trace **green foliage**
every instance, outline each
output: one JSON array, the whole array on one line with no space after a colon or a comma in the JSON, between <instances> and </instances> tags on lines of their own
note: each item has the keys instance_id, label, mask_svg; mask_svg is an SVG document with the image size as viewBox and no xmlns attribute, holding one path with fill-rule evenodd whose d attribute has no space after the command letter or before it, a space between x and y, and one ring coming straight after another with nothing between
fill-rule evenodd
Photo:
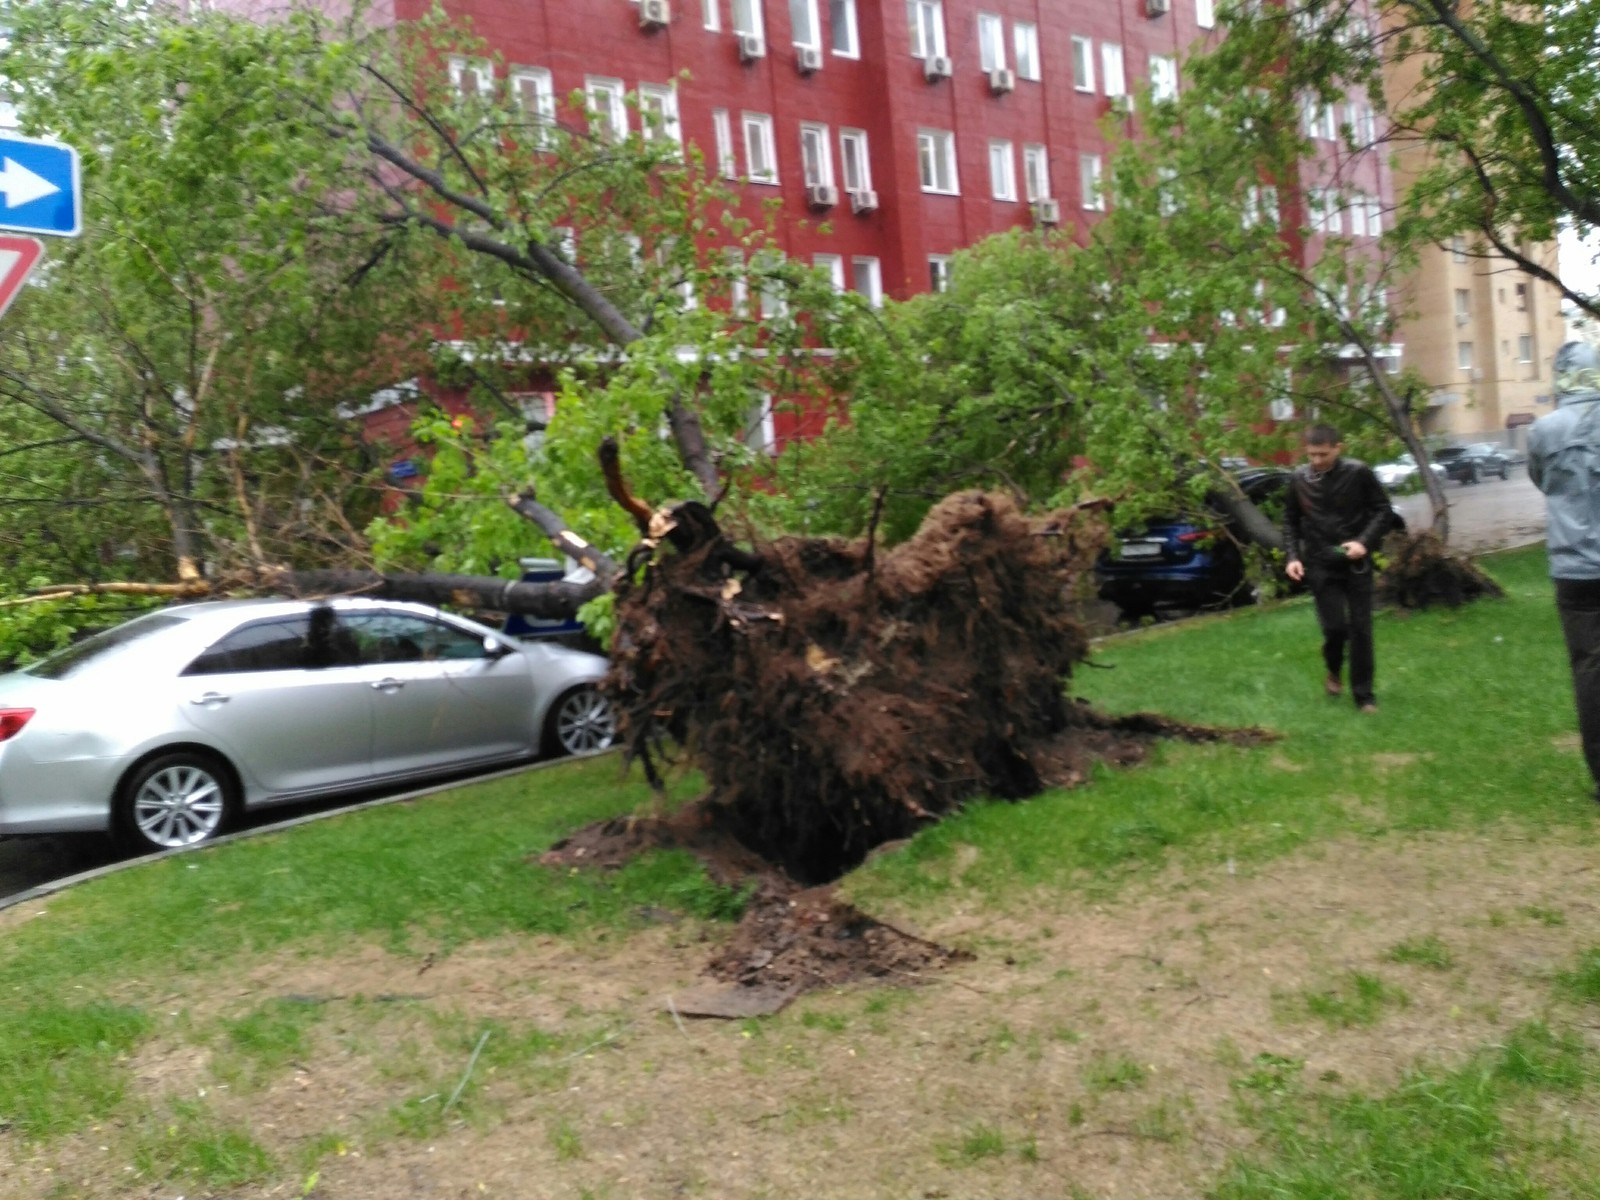
<instances>
[{"instance_id":1,"label":"green foliage","mask_svg":"<svg viewBox=\"0 0 1600 1200\"><path fill-rule=\"evenodd\" d=\"M56 601L23 604L0 608L0 672L25 665L77 640L83 635L107 628L165 604L163 598L114 595L84 595Z\"/></svg>"},{"instance_id":2,"label":"green foliage","mask_svg":"<svg viewBox=\"0 0 1600 1200\"><path fill-rule=\"evenodd\" d=\"M1436 934L1402 941L1391 948L1387 956L1393 962L1419 965L1442 971L1451 969L1455 964L1455 958L1448 946Z\"/></svg>"},{"instance_id":3,"label":"green foliage","mask_svg":"<svg viewBox=\"0 0 1600 1200\"><path fill-rule=\"evenodd\" d=\"M1581 1002L1600 1003L1600 948L1592 948L1584 952L1575 968L1558 974L1557 979L1561 990L1570 997Z\"/></svg>"},{"instance_id":4,"label":"green foliage","mask_svg":"<svg viewBox=\"0 0 1600 1200\"><path fill-rule=\"evenodd\" d=\"M118 1059L143 1038L151 1022L141 1009L100 1002L66 1004L54 1001L0 1012L0 1119L28 1139L40 1139L68 1132L109 1113L124 1095L127 1079Z\"/></svg>"},{"instance_id":5,"label":"green foliage","mask_svg":"<svg viewBox=\"0 0 1600 1200\"><path fill-rule=\"evenodd\" d=\"M150 1113L137 1136L133 1156L134 1167L141 1175L158 1180L187 1179L207 1188L239 1188L268 1178L276 1168L272 1155L245 1129L222 1121L202 1100L172 1100L168 1113Z\"/></svg>"}]
</instances>

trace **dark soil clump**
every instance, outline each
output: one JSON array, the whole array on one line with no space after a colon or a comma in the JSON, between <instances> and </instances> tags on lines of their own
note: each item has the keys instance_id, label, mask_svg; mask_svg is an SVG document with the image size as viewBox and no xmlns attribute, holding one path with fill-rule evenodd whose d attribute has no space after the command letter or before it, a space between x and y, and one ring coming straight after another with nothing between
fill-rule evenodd
<instances>
[{"instance_id":1,"label":"dark soil clump","mask_svg":"<svg viewBox=\"0 0 1600 1200\"><path fill-rule=\"evenodd\" d=\"M1430 532L1425 531L1410 537L1393 536L1383 550L1390 562L1375 582L1376 599L1382 603L1409 610L1441 606L1453 608L1483 597L1499 598L1505 596L1502 587L1468 558L1451 552L1443 542Z\"/></svg>"}]
</instances>

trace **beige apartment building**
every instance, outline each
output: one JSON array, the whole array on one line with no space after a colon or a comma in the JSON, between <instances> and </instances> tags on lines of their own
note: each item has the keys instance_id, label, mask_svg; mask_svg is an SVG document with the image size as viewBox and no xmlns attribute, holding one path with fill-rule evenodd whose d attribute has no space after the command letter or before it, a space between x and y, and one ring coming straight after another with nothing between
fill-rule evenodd
<instances>
[{"instance_id":1,"label":"beige apartment building","mask_svg":"<svg viewBox=\"0 0 1600 1200\"><path fill-rule=\"evenodd\" d=\"M1482 242L1469 236L1455 239L1450 246L1425 250L1415 272L1397 290L1397 311L1405 315L1396 337L1404 346L1403 364L1418 371L1433 388L1421 428L1430 441L1445 445L1488 440L1525 450L1527 426L1553 406L1552 358L1566 337L1560 292L1489 251ZM1402 196L1425 166L1424 149L1401 146L1394 160L1395 191ZM1421 63L1414 58L1404 62L1387 80L1392 101L1419 87ZM1558 246L1552 242L1518 247L1529 259L1555 270Z\"/></svg>"}]
</instances>

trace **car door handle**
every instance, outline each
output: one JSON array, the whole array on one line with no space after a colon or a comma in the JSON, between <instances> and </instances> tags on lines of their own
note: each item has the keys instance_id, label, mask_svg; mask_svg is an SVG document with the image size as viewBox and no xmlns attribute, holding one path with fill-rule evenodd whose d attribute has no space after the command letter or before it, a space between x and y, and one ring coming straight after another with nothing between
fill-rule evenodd
<instances>
[{"instance_id":1,"label":"car door handle","mask_svg":"<svg viewBox=\"0 0 1600 1200\"><path fill-rule=\"evenodd\" d=\"M396 691L404 687L404 682L391 677L387 677L381 680L370 683L372 689L388 692Z\"/></svg>"},{"instance_id":2,"label":"car door handle","mask_svg":"<svg viewBox=\"0 0 1600 1200\"><path fill-rule=\"evenodd\" d=\"M190 700L191 704L199 706L208 706L226 703L230 700L230 696L214 692L208 692L198 697Z\"/></svg>"}]
</instances>

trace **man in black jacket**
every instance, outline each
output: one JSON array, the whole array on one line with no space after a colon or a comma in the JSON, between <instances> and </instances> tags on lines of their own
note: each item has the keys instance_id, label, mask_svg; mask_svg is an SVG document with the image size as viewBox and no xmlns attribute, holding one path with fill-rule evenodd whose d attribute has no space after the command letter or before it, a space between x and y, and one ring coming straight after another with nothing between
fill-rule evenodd
<instances>
[{"instance_id":1,"label":"man in black jacket","mask_svg":"<svg viewBox=\"0 0 1600 1200\"><path fill-rule=\"evenodd\" d=\"M1285 515L1287 574L1294 581L1307 580L1323 635L1323 657L1328 672L1323 686L1330 696L1342 693L1341 673L1347 641L1350 649L1350 688L1359 711L1376 712L1372 620L1373 581L1370 554L1392 525L1393 513L1386 494L1368 465L1343 457L1340 433L1321 423L1306 431L1307 463L1293 472L1287 493Z\"/></svg>"}]
</instances>

